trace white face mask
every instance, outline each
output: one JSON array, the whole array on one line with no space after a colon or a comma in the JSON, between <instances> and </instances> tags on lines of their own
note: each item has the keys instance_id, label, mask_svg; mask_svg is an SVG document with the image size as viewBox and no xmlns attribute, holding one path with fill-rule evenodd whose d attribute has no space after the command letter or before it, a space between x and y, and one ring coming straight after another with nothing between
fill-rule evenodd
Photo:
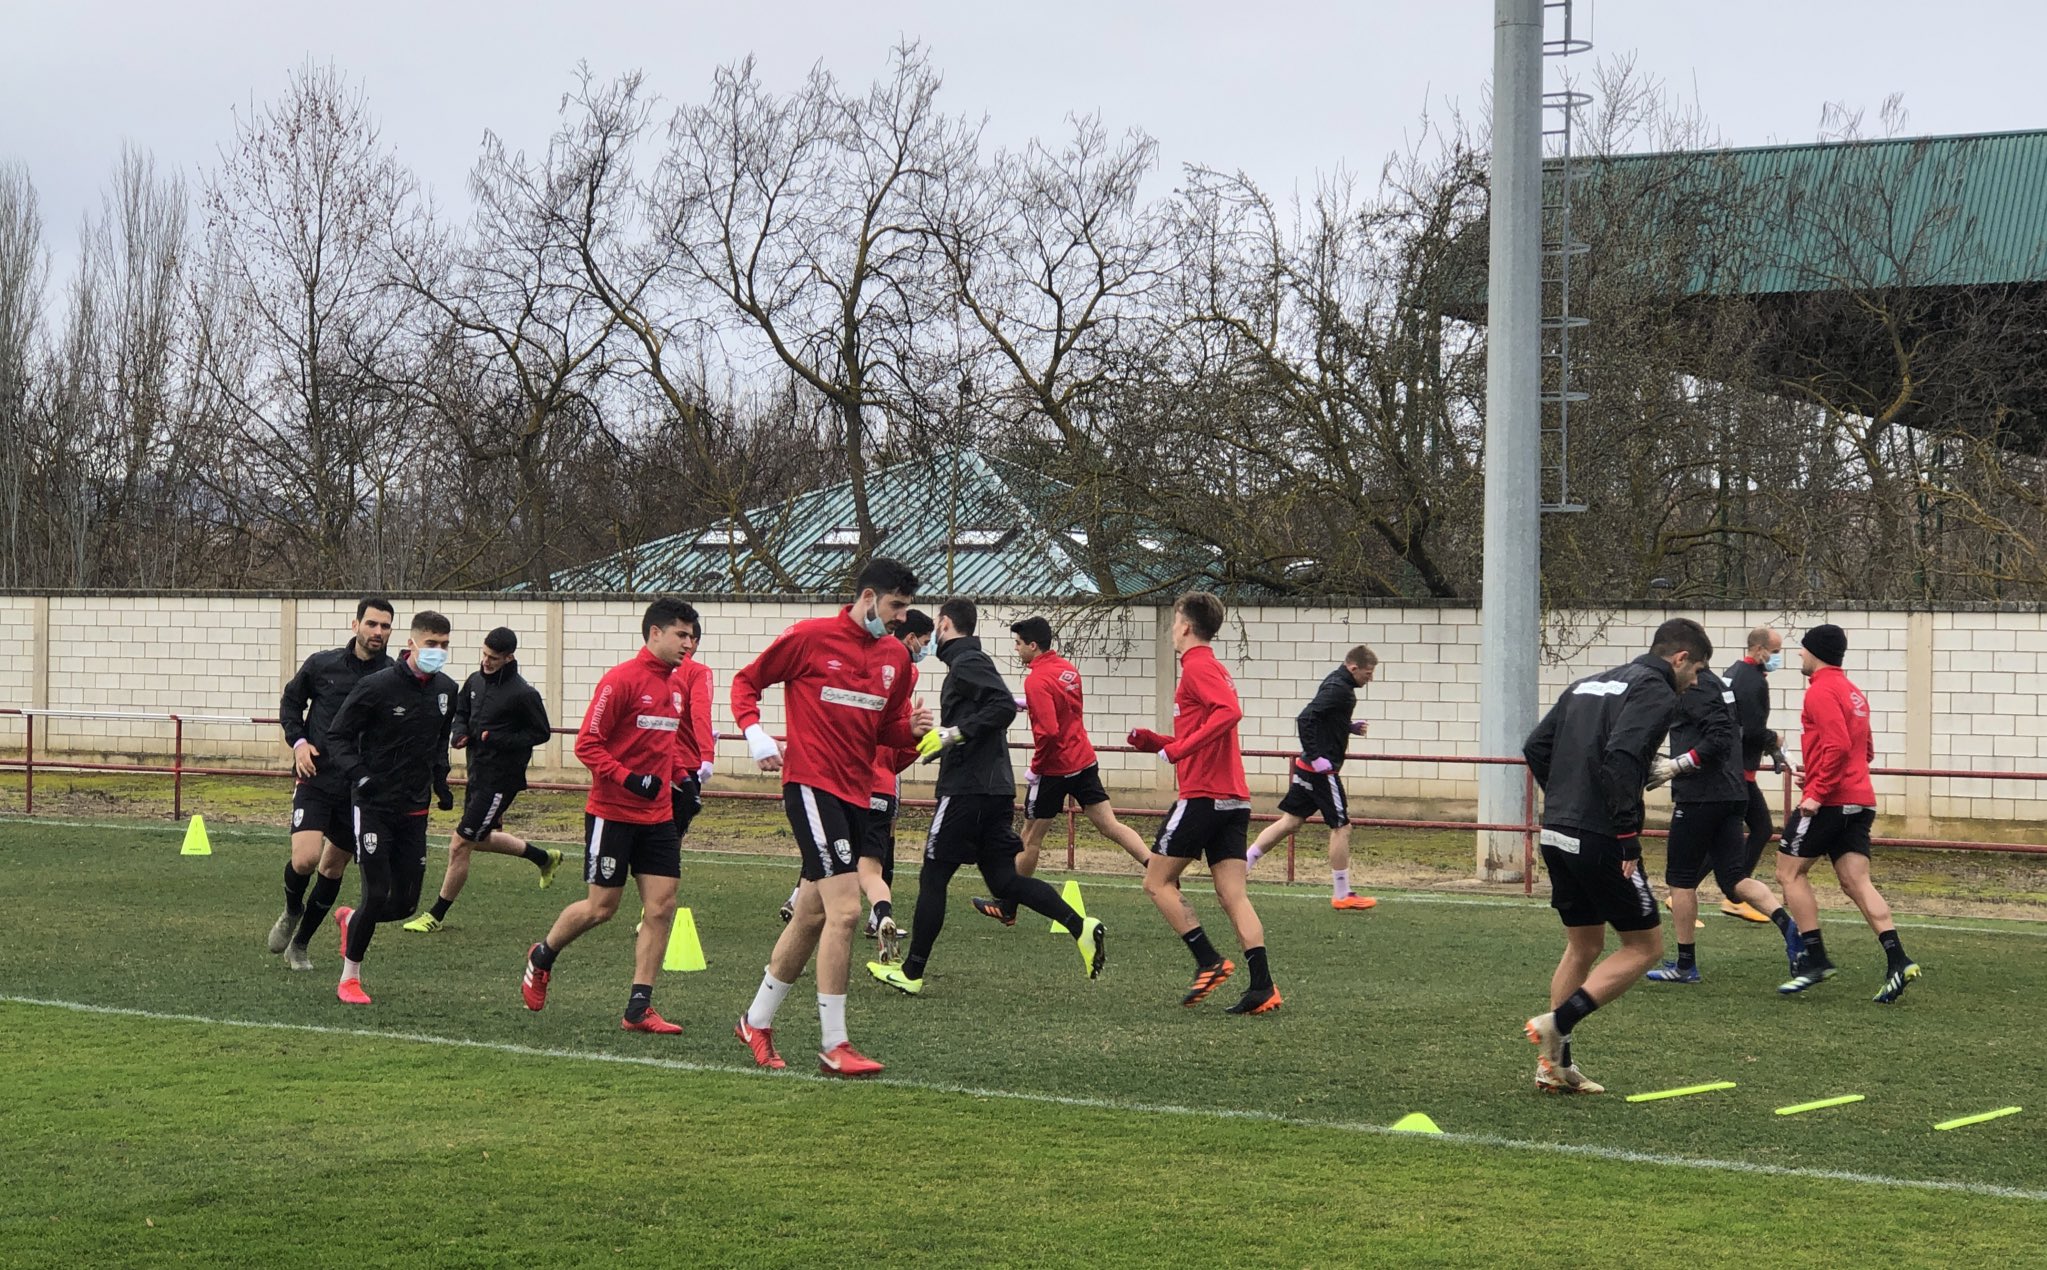
<instances>
[{"instance_id":1,"label":"white face mask","mask_svg":"<svg viewBox=\"0 0 2047 1270\"><path fill-rule=\"evenodd\" d=\"M424 674L432 674L438 672L445 666L448 658L448 650L443 648L430 647L415 650L413 657L413 666Z\"/></svg>"},{"instance_id":2,"label":"white face mask","mask_svg":"<svg viewBox=\"0 0 2047 1270\"><path fill-rule=\"evenodd\" d=\"M1773 672L1781 669L1783 665L1783 653L1779 650L1768 655L1762 664L1764 670Z\"/></svg>"}]
</instances>

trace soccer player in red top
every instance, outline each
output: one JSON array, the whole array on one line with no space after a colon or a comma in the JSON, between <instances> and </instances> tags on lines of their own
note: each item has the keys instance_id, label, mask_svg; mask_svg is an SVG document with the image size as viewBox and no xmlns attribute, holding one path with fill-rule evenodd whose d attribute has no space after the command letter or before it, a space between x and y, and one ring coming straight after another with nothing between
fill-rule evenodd
<instances>
[{"instance_id":1,"label":"soccer player in red top","mask_svg":"<svg viewBox=\"0 0 2047 1270\"><path fill-rule=\"evenodd\" d=\"M1023 849L1015 863L1019 876L1034 876L1046 834L1071 797L1097 831L1128 853L1142 868L1151 857L1139 833L1117 820L1100 777L1097 757L1083 722L1083 679L1073 663L1054 651L1054 633L1046 618L1035 615L1011 626L1017 658L1027 668L1021 705L1028 716L1034 744L1025 779ZM972 902L977 911L1013 926L1017 907L1012 903L977 897Z\"/></svg>"},{"instance_id":2,"label":"soccer player in red top","mask_svg":"<svg viewBox=\"0 0 2047 1270\"><path fill-rule=\"evenodd\" d=\"M1238 724L1243 712L1231 678L1210 647L1226 616L1223 602L1211 593L1193 592L1180 597L1173 610L1172 641L1181 666L1174 702L1174 735L1166 736L1145 728L1130 731L1128 743L1174 764L1179 796L1161 830L1147 867L1144 889L1195 958L1198 970L1181 1003L1189 1007L1201 1002L1230 976L1236 967L1219 954L1180 895L1179 878L1195 859L1206 857L1217 897L1233 925L1252 977L1251 987L1227 1012L1257 1015L1278 1008L1283 1002L1268 969L1263 927L1247 895L1246 835L1250 819L1250 803L1238 738Z\"/></svg>"},{"instance_id":3,"label":"soccer player in red top","mask_svg":"<svg viewBox=\"0 0 2047 1270\"><path fill-rule=\"evenodd\" d=\"M685 725L676 730L677 765L670 803L679 841L686 833L703 806L702 791L713 773L716 735L712 725L713 671L697 657L702 638L701 620L692 607L692 619L682 640L682 658L672 677L676 691L682 695Z\"/></svg>"},{"instance_id":4,"label":"soccer player in red top","mask_svg":"<svg viewBox=\"0 0 2047 1270\"><path fill-rule=\"evenodd\" d=\"M592 773L585 818L585 898L564 908L546 937L530 947L521 992L528 1010L543 1009L555 959L573 940L616 915L629 873L637 879L643 914L635 945L635 974L622 1025L623 1030L671 1035L683 1030L652 1010L652 996L676 910L679 873L679 841L670 793L679 776L676 732L691 725L675 675L689 632L699 629L697 611L682 600L662 597L649 604L642 618L643 648L636 657L613 668L600 679L575 741L575 754Z\"/></svg>"},{"instance_id":5,"label":"soccer player in red top","mask_svg":"<svg viewBox=\"0 0 2047 1270\"><path fill-rule=\"evenodd\" d=\"M1869 769L1874 753L1867 698L1841 672L1848 641L1840 626L1825 624L1810 629L1801 641L1802 671L1809 680L1801 712L1802 797L1781 844L1779 872L1785 904L1803 937L1804 950L1791 979L1778 988L1786 995L1805 991L1837 973L1821 937L1817 899L1808 874L1822 854L1832 861L1840 888L1859 909L1887 954L1887 975L1874 1001L1894 1003L1922 971L1904 952L1888 905L1870 879L1871 830L1874 819L1874 792Z\"/></svg>"},{"instance_id":6,"label":"soccer player in red top","mask_svg":"<svg viewBox=\"0 0 2047 1270\"><path fill-rule=\"evenodd\" d=\"M781 932L757 995L734 1029L760 1067L785 1067L773 1044L772 1027L781 1003L815 953L821 1030L820 1071L829 1076L875 1076L883 1067L850 1046L844 1017L853 937L860 920L860 890L855 847L865 839L877 751L882 747L912 747L932 725L929 709L910 707L910 653L888 631L906 615L917 585L916 575L898 562L878 557L861 569L853 602L838 613L795 623L731 680L731 707L760 771L782 771L785 808L798 844L803 878L794 915ZM761 727L760 696L771 685L784 684L787 750Z\"/></svg>"}]
</instances>

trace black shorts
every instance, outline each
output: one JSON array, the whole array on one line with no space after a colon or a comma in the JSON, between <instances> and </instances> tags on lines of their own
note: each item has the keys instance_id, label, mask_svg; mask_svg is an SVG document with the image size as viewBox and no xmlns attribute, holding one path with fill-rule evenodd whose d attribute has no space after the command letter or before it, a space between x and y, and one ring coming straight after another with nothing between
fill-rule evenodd
<instances>
[{"instance_id":1,"label":"black shorts","mask_svg":"<svg viewBox=\"0 0 2047 1270\"><path fill-rule=\"evenodd\" d=\"M358 804L352 808L353 835L358 847L356 855L361 883L360 907L372 922L403 920L416 912L426 867L428 815L386 810Z\"/></svg>"},{"instance_id":2,"label":"black shorts","mask_svg":"<svg viewBox=\"0 0 2047 1270\"><path fill-rule=\"evenodd\" d=\"M296 783L293 796L291 830L294 834L304 831L319 831L338 848L352 856L356 851L352 801L347 794L333 792L301 779Z\"/></svg>"},{"instance_id":3,"label":"black shorts","mask_svg":"<svg viewBox=\"0 0 2047 1270\"><path fill-rule=\"evenodd\" d=\"M703 802L700 779L693 773L671 786L671 801L674 826L678 839L685 835L696 817L703 808Z\"/></svg>"},{"instance_id":4,"label":"black shorts","mask_svg":"<svg viewBox=\"0 0 2047 1270\"><path fill-rule=\"evenodd\" d=\"M1780 854L1801 858L1815 859L1824 856L1833 861L1845 854L1859 854L1867 858L1872 855L1871 836L1875 813L1874 807L1849 805L1845 806L1823 806L1809 816L1793 807L1785 837L1779 848Z\"/></svg>"},{"instance_id":5,"label":"black shorts","mask_svg":"<svg viewBox=\"0 0 2047 1270\"><path fill-rule=\"evenodd\" d=\"M1721 889L1732 900L1730 888L1749 875L1746 841L1747 801L1680 802L1674 806L1667 844L1665 883L1679 889L1694 889L1709 868Z\"/></svg>"},{"instance_id":6,"label":"black shorts","mask_svg":"<svg viewBox=\"0 0 2047 1270\"><path fill-rule=\"evenodd\" d=\"M985 860L1012 860L1024 847L1012 824L1015 807L1014 798L1000 795L942 796L933 815L925 849L925 860L958 864L979 864Z\"/></svg>"},{"instance_id":7,"label":"black shorts","mask_svg":"<svg viewBox=\"0 0 2047 1270\"><path fill-rule=\"evenodd\" d=\"M498 790L472 781L467 785L462 813L455 832L457 836L471 843L483 842L493 831L501 828L505 817L516 795L516 791Z\"/></svg>"},{"instance_id":8,"label":"black shorts","mask_svg":"<svg viewBox=\"0 0 2047 1270\"><path fill-rule=\"evenodd\" d=\"M629 876L679 878L679 839L672 819L643 825L585 814L585 882L595 886L623 888Z\"/></svg>"},{"instance_id":9,"label":"black shorts","mask_svg":"<svg viewBox=\"0 0 2047 1270\"><path fill-rule=\"evenodd\" d=\"M856 846L856 858L871 858L892 866L895 850L895 822L900 800L895 795L873 794L869 801L869 812L864 833Z\"/></svg>"},{"instance_id":10,"label":"black shorts","mask_svg":"<svg viewBox=\"0 0 2047 1270\"><path fill-rule=\"evenodd\" d=\"M783 784L784 805L801 857L801 878L815 882L854 870L857 845L865 840L870 813L866 805L850 803L826 791L794 783Z\"/></svg>"},{"instance_id":11,"label":"black shorts","mask_svg":"<svg viewBox=\"0 0 2047 1270\"><path fill-rule=\"evenodd\" d=\"M1631 876L1623 873L1620 845L1611 837L1568 827L1546 826L1542 832L1542 856L1552 884L1551 904L1566 927L1609 925L1621 932L1653 929L1661 925L1657 904L1639 861Z\"/></svg>"},{"instance_id":12,"label":"black shorts","mask_svg":"<svg viewBox=\"0 0 2047 1270\"><path fill-rule=\"evenodd\" d=\"M1247 835L1251 812L1249 800L1194 798L1178 800L1164 822L1153 848L1154 854L1177 859L1205 859L1211 868L1220 861L1247 859Z\"/></svg>"},{"instance_id":13,"label":"black shorts","mask_svg":"<svg viewBox=\"0 0 2047 1270\"><path fill-rule=\"evenodd\" d=\"M1024 807L1025 820L1049 820L1062 812L1069 796L1081 809L1110 800L1101 780L1098 764L1092 764L1081 771L1065 776L1044 776L1034 785L1027 786Z\"/></svg>"},{"instance_id":14,"label":"black shorts","mask_svg":"<svg viewBox=\"0 0 2047 1270\"><path fill-rule=\"evenodd\" d=\"M1349 824L1347 798L1338 772L1318 773L1293 766L1289 787L1278 808L1281 813L1297 816L1305 820L1319 815L1329 829L1343 828Z\"/></svg>"}]
</instances>

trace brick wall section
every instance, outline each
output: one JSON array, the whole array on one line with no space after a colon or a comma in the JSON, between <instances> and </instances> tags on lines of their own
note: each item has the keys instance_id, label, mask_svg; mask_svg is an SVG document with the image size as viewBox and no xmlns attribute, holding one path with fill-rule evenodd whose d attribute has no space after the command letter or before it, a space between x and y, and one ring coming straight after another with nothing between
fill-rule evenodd
<instances>
[{"instance_id":1,"label":"brick wall section","mask_svg":"<svg viewBox=\"0 0 2047 1270\"><path fill-rule=\"evenodd\" d=\"M51 708L272 716L285 676L278 650L290 642L299 658L345 640L354 602L339 598L48 596L48 646L34 647L36 596L0 596L0 705L28 706L36 699L35 667L45 663ZM1790 632L1786 670L1773 678L1778 729L1794 739L1804 680L1796 673L1796 632L1820 620L1835 620L1850 632L1849 674L1870 697L1880 765L1903 765L1914 747L1934 765L2009 771L2047 769L2047 613L1946 611L1918 618L1926 648L1913 646L1913 616L1901 611L1787 612L1771 610L1696 613L1716 643L1718 667L1738 658L1749 627L1769 621ZM1216 651L1235 676L1245 705L1244 746L1286 750L1294 745L1293 717L1317 682L1354 644L1369 644L1382 658L1376 682L1359 694L1372 733L1354 748L1368 752L1477 754L1479 614L1468 608L1250 606L1233 612ZM540 687L559 726L575 725L603 671L637 651L640 601L618 598L548 600L508 596L398 597L397 647L415 610L434 606L453 621L456 678L473 669L484 631L502 623L520 632L522 670ZM1169 711L1170 664L1160 676L1161 610L1140 606L1104 618L1053 620L1086 680L1091 732L1098 743L1116 743L1131 725L1157 726ZM731 675L791 622L833 609L810 601L711 601L701 605L707 631L702 657L716 672L715 725L722 735L736 732L727 701ZM2047 819L2047 783L1974 778L1921 781L1881 778L1880 799L1942 818ZM1553 658L1541 672L1544 706L1573 678L1635 657L1662 612L1637 611L1553 619ZM1472 769L1418 762L1375 762L1350 768L1352 794L1360 798L1467 799L1473 796ZM162 754L170 743L169 723L54 719L39 725L39 749ZM283 760L276 730L194 723L186 729L192 755L264 764ZM1155 801L1170 781L1146 756L1104 755L1105 777L1140 801ZM995 603L981 613L982 641L1020 691L1008 624L1038 609ZM1272 799L1283 789L1285 764L1277 759L1251 763L1254 793ZM920 666L919 696L936 708L945 674L935 655ZM539 756L546 770L577 772L566 738ZM735 774L748 768L741 742L721 743L720 768ZM765 704L768 727L779 731L783 704L777 690ZM19 745L20 722L0 724L0 745ZM1915 689L1931 709L1915 721L1906 706ZM1930 685L1910 681L1914 656L1930 668ZM909 775L913 792L926 786L932 771L919 767ZM279 638L286 613L296 614L292 640ZM562 648L550 648L550 628L559 624Z\"/></svg>"}]
</instances>

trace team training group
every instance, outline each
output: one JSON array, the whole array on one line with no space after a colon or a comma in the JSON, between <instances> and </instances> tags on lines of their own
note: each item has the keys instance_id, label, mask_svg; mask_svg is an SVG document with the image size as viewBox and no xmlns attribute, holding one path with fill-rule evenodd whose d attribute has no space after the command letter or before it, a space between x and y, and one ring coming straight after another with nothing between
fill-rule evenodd
<instances>
[{"instance_id":1,"label":"team training group","mask_svg":"<svg viewBox=\"0 0 2047 1270\"><path fill-rule=\"evenodd\" d=\"M861 925L877 946L866 972L898 992L918 995L944 923L950 881L972 864L989 892L972 907L1009 926L1028 908L1074 938L1083 975L1096 979L1107 964L1106 930L1034 875L1045 833L1070 801L1144 869L1144 890L1196 963L1182 1005L1197 1006L1239 970L1212 942L1180 887L1186 869L1204 859L1250 984L1228 1013L1258 1015L1282 1006L1246 880L1260 856L1313 817L1328 825L1333 908L1358 912L1375 904L1349 887L1350 814L1341 777L1360 687L1371 684L1379 660L1369 647L1350 648L1297 717L1300 746L1276 820L1250 841L1251 805L1238 738L1242 709L1231 677L1212 649L1226 614L1216 595L1192 592L1175 602L1170 636L1179 665L1171 735L1137 727L1125 739L1173 768L1178 796L1151 846L1114 817L1083 718L1083 682L1042 616L1010 627L1026 681L1015 696L977 636L977 605L955 597L930 616L912 606L919 580L903 564L879 558L861 570L850 605L791 626L731 679L729 704L759 771L778 772L801 867L759 987L733 1029L757 1066L783 1068L774 1029L783 999L815 960L822 1073L857 1078L883 1069L849 1042L845 1000ZM1567 938L1546 1011L1525 1026L1539 1050L1535 1087L1550 1093L1600 1093L1573 1061L1573 1028L1640 979L1696 983L1697 885L1709 865L1732 913L1779 926L1791 972L1780 993L1804 992L1833 976L1808 869L1824 855L1886 951L1887 974L1875 1000L1891 1003L1919 976L1869 875L1872 756L1867 702L1842 673L1847 638L1837 626L1817 626L1803 636L1802 801L1789 812L1779 850L1783 903L1751 874L1775 826L1754 779L1764 756L1787 763L1769 718L1768 674L1782 665L1782 635L1759 627L1724 680L1709 667L1713 646L1698 623L1678 618L1658 627L1648 651L1625 666L1572 683L1528 738L1524 753L1545 796L1540 849ZM393 605L374 597L359 604L348 644L310 656L283 690L280 715L296 773L284 904L267 942L295 970L313 969L309 945L332 912L341 938L340 1002L370 1005L361 967L380 923L429 934L442 928L479 851L525 858L549 886L564 858L504 831L506 816L551 725L540 694L519 673L516 632L499 626L484 637L479 667L460 687L447 674L452 624L435 611L418 612L395 659ZM680 849L713 773L712 672L696 657L703 624L688 602L658 597L643 612L640 651L601 677L573 745L590 774L583 845L585 891L528 950L519 990L526 1009L543 1010L557 960L578 937L615 917L631 877L642 905L623 1029L674 1035L651 1001L677 908ZM937 763L936 798L906 942L891 907L900 773L919 761ZM1658 905L1640 866L1645 791L1669 783L1674 795L1667 868L1678 955L1664 962ZM438 896L421 914L430 805L453 811L449 749L467 751L466 792ZM1007 731L1022 711L1033 733L1020 836ZM920 662L934 652L948 669L936 714L913 696ZM785 739L762 728L762 693L783 687ZM361 876L358 904L335 907L351 860ZM1621 946L1602 960L1609 925Z\"/></svg>"}]
</instances>

